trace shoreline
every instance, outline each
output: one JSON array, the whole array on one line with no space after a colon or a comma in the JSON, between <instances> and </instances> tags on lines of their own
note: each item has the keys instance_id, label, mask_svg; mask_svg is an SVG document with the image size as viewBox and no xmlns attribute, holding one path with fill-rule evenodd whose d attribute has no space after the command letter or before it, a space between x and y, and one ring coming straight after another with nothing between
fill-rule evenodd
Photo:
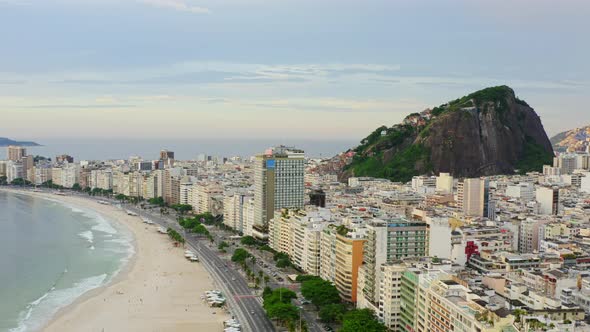
<instances>
[{"instance_id":1,"label":"shoreline","mask_svg":"<svg viewBox=\"0 0 590 332\"><path fill-rule=\"evenodd\" d=\"M126 230L131 234L131 244L134 250L120 268L105 284L85 292L68 305L61 308L46 322L42 325L41 331L167 331L188 331L202 328L208 331L223 331L223 321L230 317L221 309L208 307L200 298L204 291L215 288L213 279L200 263L190 263L183 256L184 248L174 247L166 235L156 233L157 225L143 224L139 217L129 216L123 211L111 205L103 205L89 198L70 195L63 196L45 192L36 192L6 188L0 188L4 191L58 201L63 204L88 209L104 217L119 231Z\"/></svg>"}]
</instances>

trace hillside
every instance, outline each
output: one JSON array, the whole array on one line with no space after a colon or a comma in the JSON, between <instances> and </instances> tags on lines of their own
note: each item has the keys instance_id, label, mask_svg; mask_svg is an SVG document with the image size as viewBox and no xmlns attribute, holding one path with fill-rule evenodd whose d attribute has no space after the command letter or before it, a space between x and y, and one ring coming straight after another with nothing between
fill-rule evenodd
<instances>
[{"instance_id":1,"label":"hillside","mask_svg":"<svg viewBox=\"0 0 590 332\"><path fill-rule=\"evenodd\" d=\"M24 146L40 146L37 143L28 141L15 141L7 138L1 137L0 138L0 147L9 146L9 145Z\"/></svg>"},{"instance_id":2,"label":"hillside","mask_svg":"<svg viewBox=\"0 0 590 332\"><path fill-rule=\"evenodd\" d=\"M590 126L584 126L586 127L577 128L560 133L551 138L551 142L555 150L560 152L571 151L569 152L580 151L586 151L586 150L590 144Z\"/></svg>"},{"instance_id":3,"label":"hillside","mask_svg":"<svg viewBox=\"0 0 590 332\"><path fill-rule=\"evenodd\" d=\"M473 177L497 174L511 174L517 170L524 172L543 169L541 165L551 163L553 155L553 149L537 114L526 102L517 98L512 89L506 86L499 86L484 89L434 108L408 115L402 123L389 127L382 126L365 138L354 150L355 154L350 164L345 167L341 175L342 179L352 176L369 176L389 178L395 181L409 181L413 175L432 173L448 172L458 177Z\"/></svg>"}]
</instances>

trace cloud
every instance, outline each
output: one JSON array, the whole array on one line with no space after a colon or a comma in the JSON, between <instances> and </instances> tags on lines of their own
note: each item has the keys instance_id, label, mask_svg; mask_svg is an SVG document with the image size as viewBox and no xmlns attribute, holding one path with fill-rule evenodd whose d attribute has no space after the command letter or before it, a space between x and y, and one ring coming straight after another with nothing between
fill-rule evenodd
<instances>
[{"instance_id":1,"label":"cloud","mask_svg":"<svg viewBox=\"0 0 590 332\"><path fill-rule=\"evenodd\" d=\"M212 12L208 8L204 7L196 6L191 4L186 0L138 0L141 2L157 7L166 8L179 11L192 13L199 14L209 14Z\"/></svg>"}]
</instances>

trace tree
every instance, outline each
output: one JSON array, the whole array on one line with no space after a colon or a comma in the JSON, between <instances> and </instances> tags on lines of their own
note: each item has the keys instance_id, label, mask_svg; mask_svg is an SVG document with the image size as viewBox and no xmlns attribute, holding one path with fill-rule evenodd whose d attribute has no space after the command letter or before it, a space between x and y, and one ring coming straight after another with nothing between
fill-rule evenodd
<instances>
[{"instance_id":1,"label":"tree","mask_svg":"<svg viewBox=\"0 0 590 332\"><path fill-rule=\"evenodd\" d=\"M322 307L319 311L319 316L321 320L327 323L341 322L346 311L345 305L337 303L332 303L334 304L329 304Z\"/></svg>"},{"instance_id":2,"label":"tree","mask_svg":"<svg viewBox=\"0 0 590 332\"><path fill-rule=\"evenodd\" d=\"M28 186L32 183L22 178L15 178L11 183L12 185L23 186Z\"/></svg>"},{"instance_id":3,"label":"tree","mask_svg":"<svg viewBox=\"0 0 590 332\"><path fill-rule=\"evenodd\" d=\"M279 268L284 268L290 266L291 264L290 260L287 258L280 258L276 263L276 267Z\"/></svg>"},{"instance_id":4,"label":"tree","mask_svg":"<svg viewBox=\"0 0 590 332\"><path fill-rule=\"evenodd\" d=\"M79 183L74 183L71 189L75 191L81 191L82 189Z\"/></svg>"},{"instance_id":5,"label":"tree","mask_svg":"<svg viewBox=\"0 0 590 332\"><path fill-rule=\"evenodd\" d=\"M176 204L171 206L172 208L182 215L186 214L187 212L192 210L193 207L191 205L187 204Z\"/></svg>"},{"instance_id":6,"label":"tree","mask_svg":"<svg viewBox=\"0 0 590 332\"><path fill-rule=\"evenodd\" d=\"M275 261L277 261L281 259L289 259L289 258L288 254L282 252L278 252L274 254L273 259Z\"/></svg>"},{"instance_id":7,"label":"tree","mask_svg":"<svg viewBox=\"0 0 590 332\"><path fill-rule=\"evenodd\" d=\"M249 252L244 249L240 248L239 248L235 250L231 258L232 261L235 262L245 262L246 259L251 256Z\"/></svg>"},{"instance_id":8,"label":"tree","mask_svg":"<svg viewBox=\"0 0 590 332\"><path fill-rule=\"evenodd\" d=\"M308 275L299 275L296 277L296 281L301 283L310 280L320 280L322 279L318 276Z\"/></svg>"},{"instance_id":9,"label":"tree","mask_svg":"<svg viewBox=\"0 0 590 332\"><path fill-rule=\"evenodd\" d=\"M255 245L257 244L257 240L254 237L250 236L245 236L241 238L240 243L244 245L250 246Z\"/></svg>"},{"instance_id":10,"label":"tree","mask_svg":"<svg viewBox=\"0 0 590 332\"><path fill-rule=\"evenodd\" d=\"M377 320L373 313L370 309L356 309L348 312L343 316L343 320L342 327L340 330L342 332L355 332L359 331L368 332L386 332L387 330L385 326Z\"/></svg>"},{"instance_id":11,"label":"tree","mask_svg":"<svg viewBox=\"0 0 590 332\"><path fill-rule=\"evenodd\" d=\"M164 207L166 204L163 198L164 197L155 197L157 198L152 198L148 199L148 203L154 205L161 206L159 207Z\"/></svg>"},{"instance_id":12,"label":"tree","mask_svg":"<svg viewBox=\"0 0 590 332\"><path fill-rule=\"evenodd\" d=\"M6 185L8 184L7 177L8 176L0 176L0 185Z\"/></svg>"},{"instance_id":13,"label":"tree","mask_svg":"<svg viewBox=\"0 0 590 332\"><path fill-rule=\"evenodd\" d=\"M296 293L286 288L279 288L272 290L269 294L267 291L267 296L262 297L264 301L263 306L266 310L268 306L271 306L277 303L290 303L292 299L296 298Z\"/></svg>"},{"instance_id":14,"label":"tree","mask_svg":"<svg viewBox=\"0 0 590 332\"><path fill-rule=\"evenodd\" d=\"M311 279L313 280L308 280L302 283L301 290L302 295L307 299L311 301L315 306L319 308L329 304L334 304L340 302L340 298L339 293L335 286L331 282L321 279Z\"/></svg>"},{"instance_id":15,"label":"tree","mask_svg":"<svg viewBox=\"0 0 590 332\"><path fill-rule=\"evenodd\" d=\"M124 201L128 200L128 197L126 195L122 194L118 194L115 196L115 200L116 199L120 201Z\"/></svg>"},{"instance_id":16,"label":"tree","mask_svg":"<svg viewBox=\"0 0 590 332\"><path fill-rule=\"evenodd\" d=\"M294 322L299 316L299 309L291 303L291 299L296 298L295 292L285 288L280 288L272 290L266 286L263 292L263 306L269 318L276 319L281 323L286 323L287 325Z\"/></svg>"},{"instance_id":17,"label":"tree","mask_svg":"<svg viewBox=\"0 0 590 332\"><path fill-rule=\"evenodd\" d=\"M298 308L292 304L288 303L277 303L270 306L266 310L268 317L272 319L276 319L280 322L284 323L298 319L299 315Z\"/></svg>"},{"instance_id":18,"label":"tree","mask_svg":"<svg viewBox=\"0 0 590 332\"><path fill-rule=\"evenodd\" d=\"M218 245L218 249L220 250L224 250L227 247L229 247L229 244L227 242L223 241Z\"/></svg>"},{"instance_id":19,"label":"tree","mask_svg":"<svg viewBox=\"0 0 590 332\"><path fill-rule=\"evenodd\" d=\"M179 243L183 244L185 243L185 239L177 232L173 229L172 228L168 228L167 231L167 233L172 240Z\"/></svg>"}]
</instances>

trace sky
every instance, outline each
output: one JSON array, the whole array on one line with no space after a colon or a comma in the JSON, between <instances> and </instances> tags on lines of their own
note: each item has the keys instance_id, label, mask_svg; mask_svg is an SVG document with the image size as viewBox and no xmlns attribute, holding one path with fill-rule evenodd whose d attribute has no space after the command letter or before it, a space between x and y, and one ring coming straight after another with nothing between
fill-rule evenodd
<instances>
[{"instance_id":1,"label":"sky","mask_svg":"<svg viewBox=\"0 0 590 332\"><path fill-rule=\"evenodd\" d=\"M359 140L381 125L394 125L410 113L436 106L488 86L509 85L538 112L549 135L590 123L588 100L590 93L590 42L590 1L508 0L411 0L29 0L0 0L0 136L23 140L120 138L147 139L271 139Z\"/></svg>"}]
</instances>

